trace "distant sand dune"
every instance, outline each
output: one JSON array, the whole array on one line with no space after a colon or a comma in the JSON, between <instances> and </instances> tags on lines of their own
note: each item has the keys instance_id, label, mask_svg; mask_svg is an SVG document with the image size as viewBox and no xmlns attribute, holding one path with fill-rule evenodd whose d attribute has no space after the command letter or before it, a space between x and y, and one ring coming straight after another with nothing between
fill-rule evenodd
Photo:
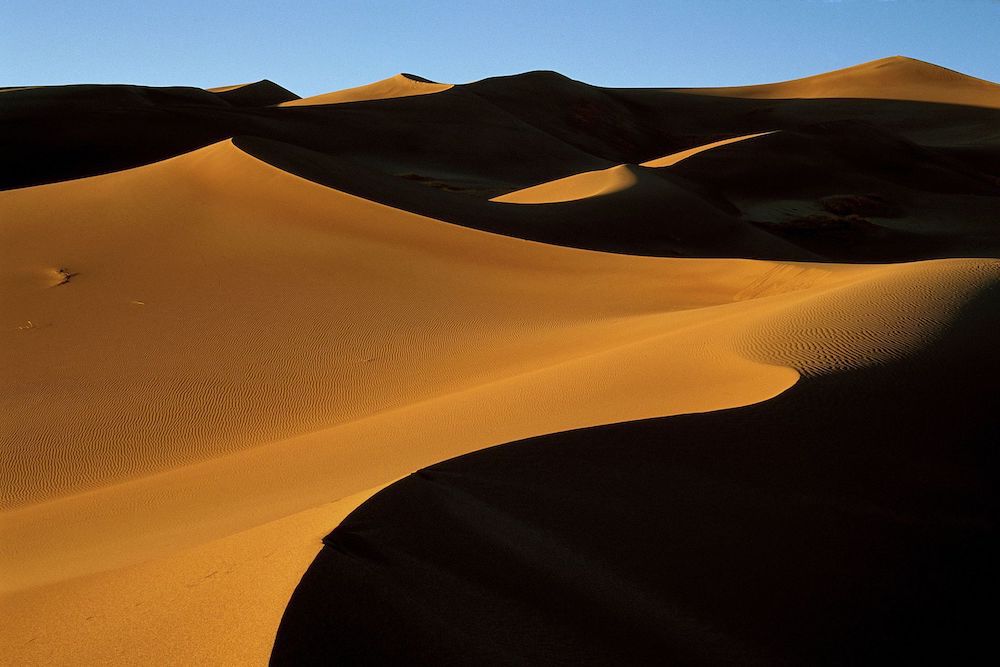
<instances>
[{"instance_id":1,"label":"distant sand dune","mask_svg":"<svg viewBox=\"0 0 1000 667\"><path fill-rule=\"evenodd\" d=\"M602 170L584 172L529 187L492 198L494 202L521 204L541 204L565 202L592 198L623 191L637 184L644 173L639 167L654 168L671 166L687 158L702 152L733 143L772 133L765 132L729 138L644 162L637 166L624 164Z\"/></svg>"},{"instance_id":2,"label":"distant sand dune","mask_svg":"<svg viewBox=\"0 0 1000 667\"><path fill-rule=\"evenodd\" d=\"M620 165L604 170L586 172L534 186L493 198L495 202L522 204L539 204L572 201L594 197L621 191L633 186L638 182L638 176L636 170L628 165Z\"/></svg>"},{"instance_id":3,"label":"distant sand dune","mask_svg":"<svg viewBox=\"0 0 1000 667\"><path fill-rule=\"evenodd\" d=\"M395 98L430 94L450 89L452 85L433 82L411 74L400 73L386 79L356 87L322 94L292 101L284 102L281 106L300 106L321 105Z\"/></svg>"},{"instance_id":4,"label":"distant sand dune","mask_svg":"<svg viewBox=\"0 0 1000 667\"><path fill-rule=\"evenodd\" d=\"M210 92L215 93L224 100L236 106L249 106L253 107L274 105L299 99L297 95L273 82L265 79L257 82L206 89Z\"/></svg>"},{"instance_id":5,"label":"distant sand dune","mask_svg":"<svg viewBox=\"0 0 1000 667\"><path fill-rule=\"evenodd\" d=\"M734 137L699 146L641 163L641 166L648 167L665 167L674 165L694 155L722 146L751 139L773 133L774 132L763 132Z\"/></svg>"},{"instance_id":6,"label":"distant sand dune","mask_svg":"<svg viewBox=\"0 0 1000 667\"><path fill-rule=\"evenodd\" d=\"M785 82L736 87L675 89L679 92L737 97L767 99L810 98L859 98L904 100L1000 108L1000 85L915 59L899 56L893 56L830 72Z\"/></svg>"}]
</instances>

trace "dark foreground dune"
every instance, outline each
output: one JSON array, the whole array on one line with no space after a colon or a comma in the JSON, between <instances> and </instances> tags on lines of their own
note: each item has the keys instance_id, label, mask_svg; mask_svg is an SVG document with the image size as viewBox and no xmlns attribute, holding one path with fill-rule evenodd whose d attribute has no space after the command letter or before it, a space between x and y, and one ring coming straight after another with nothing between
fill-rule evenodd
<instances>
[{"instance_id":1,"label":"dark foreground dune","mask_svg":"<svg viewBox=\"0 0 1000 667\"><path fill-rule=\"evenodd\" d=\"M1000 555L997 495L1000 398L992 387L1000 362L991 334L1000 324L1000 292L994 287L972 302L944 338L890 364L806 379L776 398L753 406L565 432L484 450L423 469L374 496L334 529L290 601L277 636L271 664L405 664L452 665L569 664L800 665L973 664L994 650L993 609L999 589L994 571Z\"/></svg>"}]
</instances>

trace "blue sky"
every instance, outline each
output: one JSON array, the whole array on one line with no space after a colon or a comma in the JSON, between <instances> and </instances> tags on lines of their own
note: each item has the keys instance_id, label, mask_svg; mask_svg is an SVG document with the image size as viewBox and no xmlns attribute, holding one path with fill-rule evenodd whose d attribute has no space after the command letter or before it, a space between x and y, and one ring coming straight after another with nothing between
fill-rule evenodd
<instances>
[{"instance_id":1,"label":"blue sky","mask_svg":"<svg viewBox=\"0 0 1000 667\"><path fill-rule=\"evenodd\" d=\"M303 96L358 85L405 70L439 81L459 83L534 69L553 69L580 80L607 86L700 86L758 83L808 75L890 55L908 55L995 81L1000 80L1000 1L988 0L628 0L414 2L358 1L156 0L3 0L0 10L0 86L94 82L213 86L270 78Z\"/></svg>"}]
</instances>

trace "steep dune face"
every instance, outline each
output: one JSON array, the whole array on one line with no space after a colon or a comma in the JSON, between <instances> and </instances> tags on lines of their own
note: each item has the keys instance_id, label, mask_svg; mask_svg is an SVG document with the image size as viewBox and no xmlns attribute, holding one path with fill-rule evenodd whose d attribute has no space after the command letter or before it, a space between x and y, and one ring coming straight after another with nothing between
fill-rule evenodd
<instances>
[{"instance_id":1,"label":"steep dune face","mask_svg":"<svg viewBox=\"0 0 1000 667\"><path fill-rule=\"evenodd\" d=\"M449 89L453 85L437 83L412 74L400 73L390 77L373 83L296 100L284 102L283 106L301 106L322 105L395 98L431 94Z\"/></svg>"},{"instance_id":2,"label":"steep dune face","mask_svg":"<svg viewBox=\"0 0 1000 667\"><path fill-rule=\"evenodd\" d=\"M718 88L674 89L680 92L758 99L821 98L855 98L901 100L977 106L996 109L1000 107L1000 87L995 83L975 78L926 62L901 56L893 56L822 74L780 83Z\"/></svg>"}]
</instances>

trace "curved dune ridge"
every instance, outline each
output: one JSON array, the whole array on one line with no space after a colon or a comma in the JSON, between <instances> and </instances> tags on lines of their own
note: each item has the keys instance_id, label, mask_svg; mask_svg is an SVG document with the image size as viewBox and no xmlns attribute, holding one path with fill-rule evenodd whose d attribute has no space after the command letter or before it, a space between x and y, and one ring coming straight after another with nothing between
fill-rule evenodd
<instances>
[{"instance_id":1,"label":"curved dune ridge","mask_svg":"<svg viewBox=\"0 0 1000 667\"><path fill-rule=\"evenodd\" d=\"M996 262L953 274L954 285L993 283L979 294L945 298L949 308L962 301L962 313L931 339L924 336L903 355L810 377L771 400L740 408L580 429L492 448L427 467L385 489L333 529L289 602L276 638L271 665L300 664L319 654L349 663L453 665L562 664L825 664L975 664L993 646L993 610L1000 587L994 572L1000 549L996 536L996 443L1000 398L991 388L1000 370L1000 355L985 332L1000 326ZM846 293L837 311L799 320L805 335L825 318L845 350L873 329L871 315L856 326L840 318L858 307ZM897 297L947 289L947 284L902 274Z\"/></svg>"},{"instance_id":2,"label":"curved dune ridge","mask_svg":"<svg viewBox=\"0 0 1000 667\"><path fill-rule=\"evenodd\" d=\"M496 445L583 429L662 417L685 424L746 406L809 430L811 411L861 432L872 413L825 404L821 387L856 388L841 378L877 377L888 392L897 374L915 384L928 363L945 379L950 357L994 359L990 337L970 335L985 321L973 306L1000 290L1000 260L965 257L987 248L996 193L992 138L997 86L910 59L892 58L796 81L731 89L599 89L547 72L468 83L467 94L430 95L451 88L408 75L301 100L269 80L208 90L83 86L15 93L9 106L27 171L2 183L0 213L0 598L3 657L13 664L265 664L288 599L329 532L376 491L427 466ZM863 102L819 105L731 100L860 97ZM785 452L796 461L814 456L807 433ZM64 110L74 108L91 134L78 138ZM901 264L847 264L887 257L939 259ZM431 525L444 504L417 508ZM868 98L951 104L869 104ZM614 477L613 459L596 472Z\"/></svg>"},{"instance_id":3,"label":"curved dune ridge","mask_svg":"<svg viewBox=\"0 0 1000 667\"><path fill-rule=\"evenodd\" d=\"M730 138L699 146L644 162L637 166L625 164L602 170L589 171L542 183L492 198L493 202L520 204L548 204L583 200L620 192L633 187L642 179L646 182L662 185L661 181L649 180L641 168L655 168L671 166L689 157L715 148L769 134L774 132L762 132Z\"/></svg>"},{"instance_id":4,"label":"curved dune ridge","mask_svg":"<svg viewBox=\"0 0 1000 667\"><path fill-rule=\"evenodd\" d=\"M4 312L4 411L11 428L4 443L6 504L3 561L13 633L39 627L41 618L66 618L58 634L45 632L17 655L81 655L96 663L116 654L201 661L212 654L262 663L288 593L317 548L324 521L350 510L331 498L363 499L376 487L440 459L501 442L584 426L742 405L768 399L794 384L796 375L895 358L942 331L964 301L997 278L995 261L955 260L884 267L727 260L677 260L627 257L553 247L455 227L341 193L284 173L224 142L168 161L116 174L5 193L2 200L14 253L4 262L3 288L13 305ZM260 612L232 623L232 614L218 612L252 581ZM178 605L185 605L186 642L164 644L176 634ZM289 555L280 565L265 558L278 542ZM86 626L73 620L97 607L101 613ZM213 596L197 588L210 580Z\"/></svg>"},{"instance_id":5,"label":"curved dune ridge","mask_svg":"<svg viewBox=\"0 0 1000 667\"><path fill-rule=\"evenodd\" d=\"M434 82L412 74L400 73L391 77L372 83L301 99L285 102L280 106L304 106L337 104L342 103L396 98L430 94L450 89L453 85Z\"/></svg>"},{"instance_id":6,"label":"curved dune ridge","mask_svg":"<svg viewBox=\"0 0 1000 667\"><path fill-rule=\"evenodd\" d=\"M672 166L688 158L703 152L731 144L744 141L758 137L772 134L776 131L763 132L737 136L698 146L661 157L640 163L641 166L653 168Z\"/></svg>"},{"instance_id":7,"label":"curved dune ridge","mask_svg":"<svg viewBox=\"0 0 1000 667\"><path fill-rule=\"evenodd\" d=\"M760 268L748 262L715 279L700 263L675 264L554 248L452 227L312 184L265 165L226 142L178 158L118 174L6 193L7 234L19 251L5 263L4 288L14 306L5 312L7 403L13 426L5 434L4 505L10 507L29 504L359 418L501 377L532 370L647 335L649 316L728 302ZM644 325L633 335L623 323L635 316Z\"/></svg>"},{"instance_id":8,"label":"curved dune ridge","mask_svg":"<svg viewBox=\"0 0 1000 667\"><path fill-rule=\"evenodd\" d=\"M859 98L929 102L1000 108L1000 85L919 60L902 56L893 56L821 74L783 82L745 86L705 88L671 89L677 92L759 99L822 98Z\"/></svg>"},{"instance_id":9,"label":"curved dune ridge","mask_svg":"<svg viewBox=\"0 0 1000 667\"><path fill-rule=\"evenodd\" d=\"M635 167L628 165L619 165L608 169L585 172L530 187L496 197L491 200L496 202L522 204L539 204L572 201L605 195L628 189L637 183L639 176Z\"/></svg>"}]
</instances>

